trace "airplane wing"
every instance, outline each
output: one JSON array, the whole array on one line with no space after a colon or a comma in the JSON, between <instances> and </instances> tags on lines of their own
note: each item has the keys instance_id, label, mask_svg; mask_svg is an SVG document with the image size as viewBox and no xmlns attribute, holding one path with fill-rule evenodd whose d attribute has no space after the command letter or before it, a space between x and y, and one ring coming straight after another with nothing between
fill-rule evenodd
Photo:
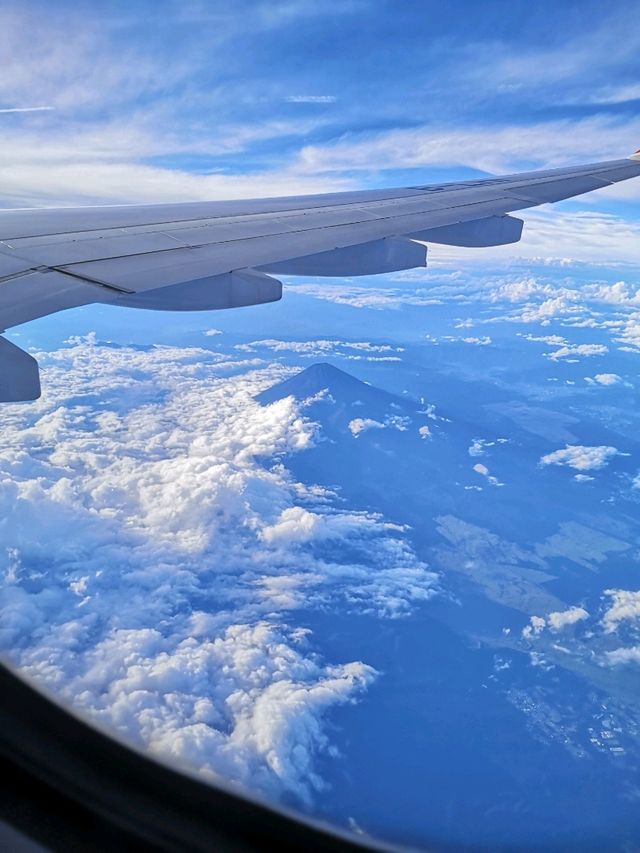
<instances>
[{"instance_id":1,"label":"airplane wing","mask_svg":"<svg viewBox=\"0 0 640 853\"><path fill-rule=\"evenodd\" d=\"M159 310L211 310L272 302L281 298L282 286L273 274L328 276L368 275L426 266L427 242L482 248L519 241L524 223L510 212L572 197L640 175L640 151L630 158L580 166L452 183L379 190L253 200L171 204L0 211L0 331L61 310L97 302ZM0 337L0 402L36 399L40 393L37 364L31 356Z\"/></svg>"}]
</instances>

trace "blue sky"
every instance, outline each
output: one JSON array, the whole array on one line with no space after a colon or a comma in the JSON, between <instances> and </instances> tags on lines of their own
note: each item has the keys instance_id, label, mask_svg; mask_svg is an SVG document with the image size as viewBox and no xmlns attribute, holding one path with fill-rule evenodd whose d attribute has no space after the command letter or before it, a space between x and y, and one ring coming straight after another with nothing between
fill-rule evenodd
<instances>
[{"instance_id":1,"label":"blue sky","mask_svg":"<svg viewBox=\"0 0 640 853\"><path fill-rule=\"evenodd\" d=\"M640 146L640 75L638 71L640 32L632 23L639 3L552 2L386 2L382 0L345 0L337 5L304 1L252 2L67 3L3 3L1 110L50 107L36 112L0 112L1 173L5 206L251 196L394 184L623 156ZM636 187L623 187L600 196L598 208L635 218Z\"/></svg>"}]
</instances>

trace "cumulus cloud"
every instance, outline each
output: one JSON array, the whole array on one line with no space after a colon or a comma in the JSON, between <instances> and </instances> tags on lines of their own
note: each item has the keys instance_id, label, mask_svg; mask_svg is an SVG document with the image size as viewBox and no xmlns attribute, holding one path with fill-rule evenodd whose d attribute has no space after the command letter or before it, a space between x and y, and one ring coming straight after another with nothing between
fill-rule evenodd
<instances>
[{"instance_id":1,"label":"cumulus cloud","mask_svg":"<svg viewBox=\"0 0 640 853\"><path fill-rule=\"evenodd\" d=\"M495 476L491 475L489 469L484 464L480 463L476 463L473 467L473 471L478 474L486 478L487 482L495 486L503 486L504 484L500 482Z\"/></svg>"},{"instance_id":2,"label":"cumulus cloud","mask_svg":"<svg viewBox=\"0 0 640 853\"><path fill-rule=\"evenodd\" d=\"M566 358L581 357L587 357L604 354L608 352L608 346L599 344L579 344L577 345L565 345L554 351L546 354L547 358L554 361Z\"/></svg>"},{"instance_id":3,"label":"cumulus cloud","mask_svg":"<svg viewBox=\"0 0 640 853\"><path fill-rule=\"evenodd\" d=\"M530 617L529 625L525 626L522 631L523 638L529 639L533 636L537 636L542 632L546 625L546 621L544 617L534 616Z\"/></svg>"},{"instance_id":4,"label":"cumulus cloud","mask_svg":"<svg viewBox=\"0 0 640 853\"><path fill-rule=\"evenodd\" d=\"M630 285L624 281L618 281L611 285L603 284L594 285L590 294L594 300L609 304L627 306L640 306L640 287Z\"/></svg>"},{"instance_id":5,"label":"cumulus cloud","mask_svg":"<svg viewBox=\"0 0 640 853\"><path fill-rule=\"evenodd\" d=\"M255 352L261 349L266 349L276 352L291 352L306 358L326 357L328 355L337 355L347 360L386 361L401 361L397 354L404 352L404 348L387 344L376 344L366 341L346 341L325 339L301 341L293 341L266 339L236 345L235 349L244 352Z\"/></svg>"},{"instance_id":6,"label":"cumulus cloud","mask_svg":"<svg viewBox=\"0 0 640 853\"><path fill-rule=\"evenodd\" d=\"M487 300L491 302L500 302L505 301L513 303L526 303L531 301L532 297L539 297L544 301L551 297L555 297L558 291L554 286L548 283L542 283L536 278L532 276L499 282L493 286L486 295Z\"/></svg>"},{"instance_id":7,"label":"cumulus cloud","mask_svg":"<svg viewBox=\"0 0 640 853\"><path fill-rule=\"evenodd\" d=\"M559 346L567 344L566 339L559 335L548 335L538 336L530 334L523 335L527 341L538 342Z\"/></svg>"},{"instance_id":8,"label":"cumulus cloud","mask_svg":"<svg viewBox=\"0 0 640 853\"><path fill-rule=\"evenodd\" d=\"M486 448L492 447L496 445L496 441L490 441L486 439L478 438L474 438L468 449L468 454L473 457L477 457L486 454ZM505 439L501 439L500 442L504 444Z\"/></svg>"},{"instance_id":9,"label":"cumulus cloud","mask_svg":"<svg viewBox=\"0 0 640 853\"><path fill-rule=\"evenodd\" d=\"M235 360L199 347L124 348L100 345L93 336L39 357L46 376L44 397L33 404L7 406L3 411L3 445L0 451L0 530L4 549L0 554L0 649L22 670L151 752L262 794L277 797L286 791L307 802L323 784L315 770L317 753L330 748L324 717L336 704L355 701L377 675L365 661L326 662L312 636L298 626L297 610L308 605L398 619L434 595L437 579L413 553L405 529L367 512L345 511L328 491L297 483L285 466L286 457L314 444L315 428L292 397L263 408L253 397L292 372L282 366Z\"/></svg>"},{"instance_id":10,"label":"cumulus cloud","mask_svg":"<svg viewBox=\"0 0 640 853\"><path fill-rule=\"evenodd\" d=\"M634 312L627 317L623 322L620 331L620 336L614 339L623 345L619 349L630 352L636 352L640 351L640 312Z\"/></svg>"},{"instance_id":11,"label":"cumulus cloud","mask_svg":"<svg viewBox=\"0 0 640 853\"><path fill-rule=\"evenodd\" d=\"M259 536L267 543L280 545L294 543L304 543L329 539L345 540L351 536L361 537L373 534L374 536L382 530L399 531L403 529L397 525L382 522L381 517L363 513L352 513L342 512L330 513L326 510L322 513L312 512L297 505L283 510L274 523L263 528Z\"/></svg>"},{"instance_id":12,"label":"cumulus cloud","mask_svg":"<svg viewBox=\"0 0 640 853\"><path fill-rule=\"evenodd\" d=\"M386 287L385 288L335 284L326 283L321 285L311 284L288 284L286 289L292 292L322 300L357 308L377 310L398 310L405 306L429 306L441 304L441 300L436 297L425 288L417 288L409 292L400 288Z\"/></svg>"},{"instance_id":13,"label":"cumulus cloud","mask_svg":"<svg viewBox=\"0 0 640 853\"><path fill-rule=\"evenodd\" d=\"M614 373L598 373L593 378L589 377L585 377L585 380L590 384L599 384L605 386L609 386L618 384L622 381L622 377Z\"/></svg>"},{"instance_id":14,"label":"cumulus cloud","mask_svg":"<svg viewBox=\"0 0 640 853\"><path fill-rule=\"evenodd\" d=\"M589 614L583 607L574 606L564 611L555 611L548 614L546 619L551 630L556 631L561 631L564 627L575 624L588 618Z\"/></svg>"},{"instance_id":15,"label":"cumulus cloud","mask_svg":"<svg viewBox=\"0 0 640 853\"><path fill-rule=\"evenodd\" d=\"M548 325L549 321L556 317L575 312L577 310L565 297L560 296L547 299L537 305L526 306L519 314L512 318L524 323L534 323L539 322L543 325Z\"/></svg>"},{"instance_id":16,"label":"cumulus cloud","mask_svg":"<svg viewBox=\"0 0 640 853\"><path fill-rule=\"evenodd\" d=\"M632 647L622 647L605 653L607 661L611 666L622 665L632 663L636 663L640 664L640 645Z\"/></svg>"},{"instance_id":17,"label":"cumulus cloud","mask_svg":"<svg viewBox=\"0 0 640 853\"><path fill-rule=\"evenodd\" d=\"M490 336L483 336L481 337L473 336L461 338L461 342L478 345L485 346L492 344L492 340Z\"/></svg>"},{"instance_id":18,"label":"cumulus cloud","mask_svg":"<svg viewBox=\"0 0 640 853\"><path fill-rule=\"evenodd\" d=\"M597 446L567 445L566 447L553 452L542 457L540 461L540 465L550 465L567 466L580 471L601 469L607 465L610 459L617 455L624 455L614 447L608 446Z\"/></svg>"},{"instance_id":19,"label":"cumulus cloud","mask_svg":"<svg viewBox=\"0 0 640 853\"><path fill-rule=\"evenodd\" d=\"M640 591L632 591L620 589L606 589L605 594L611 598L611 603L604 614L602 623L607 633L611 633L615 631L622 622L629 622L634 623L640 621Z\"/></svg>"},{"instance_id":20,"label":"cumulus cloud","mask_svg":"<svg viewBox=\"0 0 640 853\"><path fill-rule=\"evenodd\" d=\"M114 628L83 655L82 666L66 674L64 693L101 722L122 731L156 755L185 767L195 768L214 781L230 781L263 794L291 788L308 804L313 791L324 786L313 767L314 754L330 745L320 722L329 707L350 701L376 677L373 668L358 662L335 666L323 665L307 653L304 636L261 621L250 624L234 624L215 632L198 613L190 625L184 625L185 637L178 640L155 628ZM31 655L25 671L36 674L43 655Z\"/></svg>"},{"instance_id":21,"label":"cumulus cloud","mask_svg":"<svg viewBox=\"0 0 640 853\"><path fill-rule=\"evenodd\" d=\"M558 633L567 627L575 624L588 618L590 613L582 607L577 606L573 606L564 611L553 611L544 616L531 616L529 623L522 631L522 637L526 639L530 639L541 634L547 628L554 633Z\"/></svg>"},{"instance_id":22,"label":"cumulus cloud","mask_svg":"<svg viewBox=\"0 0 640 853\"><path fill-rule=\"evenodd\" d=\"M436 337L428 335L427 334L426 339L433 343L445 342L450 343L463 343L484 346L488 346L492 344L492 338L489 336L444 336Z\"/></svg>"},{"instance_id":23,"label":"cumulus cloud","mask_svg":"<svg viewBox=\"0 0 640 853\"><path fill-rule=\"evenodd\" d=\"M367 430L376 429L385 429L385 424L374 419L368 418L357 418L350 421L348 427L352 434L356 437Z\"/></svg>"},{"instance_id":24,"label":"cumulus cloud","mask_svg":"<svg viewBox=\"0 0 640 853\"><path fill-rule=\"evenodd\" d=\"M454 260L458 271L463 270L454 288L439 284L432 289L433 296L445 301L482 301L497 305L506 310L491 318L460 321L456 327L463 328L489 322L533 323L543 326L557 323L576 328L606 329L615 335L614 340L629 346L640 344L637 288L621 281L611 285L584 280L578 262L572 262L574 279L564 276L558 281L532 275L511 277L472 275L472 264L464 255ZM592 354L596 351L574 351L573 347L578 346L559 334L540 334L530 333L523 336L526 340L553 345L563 351L554 358ZM597 309L596 305L607 306L607 315ZM610 307L614 305L618 313L612 316ZM564 351L563 347L570 347L572 352ZM520 306L510 310L509 305ZM537 265L541 259L535 259Z\"/></svg>"},{"instance_id":25,"label":"cumulus cloud","mask_svg":"<svg viewBox=\"0 0 640 853\"><path fill-rule=\"evenodd\" d=\"M637 310L639 298L635 287L622 281L612 285L580 280L579 287L564 275L560 281L554 281L552 275L542 276L531 274L527 268L527 274L479 275L476 266L480 256L486 265L488 249L477 257L462 249L453 254L446 254L444 246L432 250L432 266L427 270L414 270L395 273L386 285L317 283L287 284L287 291L347 306L377 310L399 310L405 307L424 307L450 302L466 303L471 301L515 307L488 320L477 318L459 320L455 328L470 328L486 322L505 322L548 326L554 322L562 322L570 326L599 328L601 323L589 315L589 303L615 306L621 310ZM619 221L608 220L600 224L603 234L619 235L618 253L638 244L638 234L630 235ZM560 347L569 343L561 334L542 335L528 334L525 339ZM554 211L548 222L550 236L555 233L562 216ZM571 226L566 239L575 241L576 230L582 230L585 221L581 218ZM572 266L579 271L581 265L576 261L567 260L563 267ZM527 214L533 220L527 224L529 230L535 222L537 214ZM519 264L525 264L518 244ZM537 265L545 262L537 257L530 260ZM513 258L504 258L509 264L513 265ZM463 340L461 336L448 340ZM480 341L489 336L477 336ZM626 323L619 321L621 330Z\"/></svg>"}]
</instances>

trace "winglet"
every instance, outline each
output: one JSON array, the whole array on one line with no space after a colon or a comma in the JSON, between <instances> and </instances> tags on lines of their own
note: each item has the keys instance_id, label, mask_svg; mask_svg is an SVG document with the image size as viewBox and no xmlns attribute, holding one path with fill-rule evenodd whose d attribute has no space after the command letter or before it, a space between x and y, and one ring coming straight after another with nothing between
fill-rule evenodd
<instances>
[{"instance_id":1,"label":"winglet","mask_svg":"<svg viewBox=\"0 0 640 853\"><path fill-rule=\"evenodd\" d=\"M631 155L630 159L640 161L640 149L639 149L632 155Z\"/></svg>"}]
</instances>

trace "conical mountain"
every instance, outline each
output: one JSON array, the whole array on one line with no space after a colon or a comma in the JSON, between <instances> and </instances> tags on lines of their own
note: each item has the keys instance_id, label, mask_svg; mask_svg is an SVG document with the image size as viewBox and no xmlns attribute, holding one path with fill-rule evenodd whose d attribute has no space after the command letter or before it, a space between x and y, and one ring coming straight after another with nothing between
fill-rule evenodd
<instances>
[{"instance_id":1,"label":"conical mountain","mask_svg":"<svg viewBox=\"0 0 640 853\"><path fill-rule=\"evenodd\" d=\"M302 401L326 391L337 403L353 405L374 405L377 409L395 404L395 406L406 406L406 401L402 398L370 385L342 370L326 362L314 364L290 378L267 389L255 397L259 402L266 405L289 396Z\"/></svg>"}]
</instances>

